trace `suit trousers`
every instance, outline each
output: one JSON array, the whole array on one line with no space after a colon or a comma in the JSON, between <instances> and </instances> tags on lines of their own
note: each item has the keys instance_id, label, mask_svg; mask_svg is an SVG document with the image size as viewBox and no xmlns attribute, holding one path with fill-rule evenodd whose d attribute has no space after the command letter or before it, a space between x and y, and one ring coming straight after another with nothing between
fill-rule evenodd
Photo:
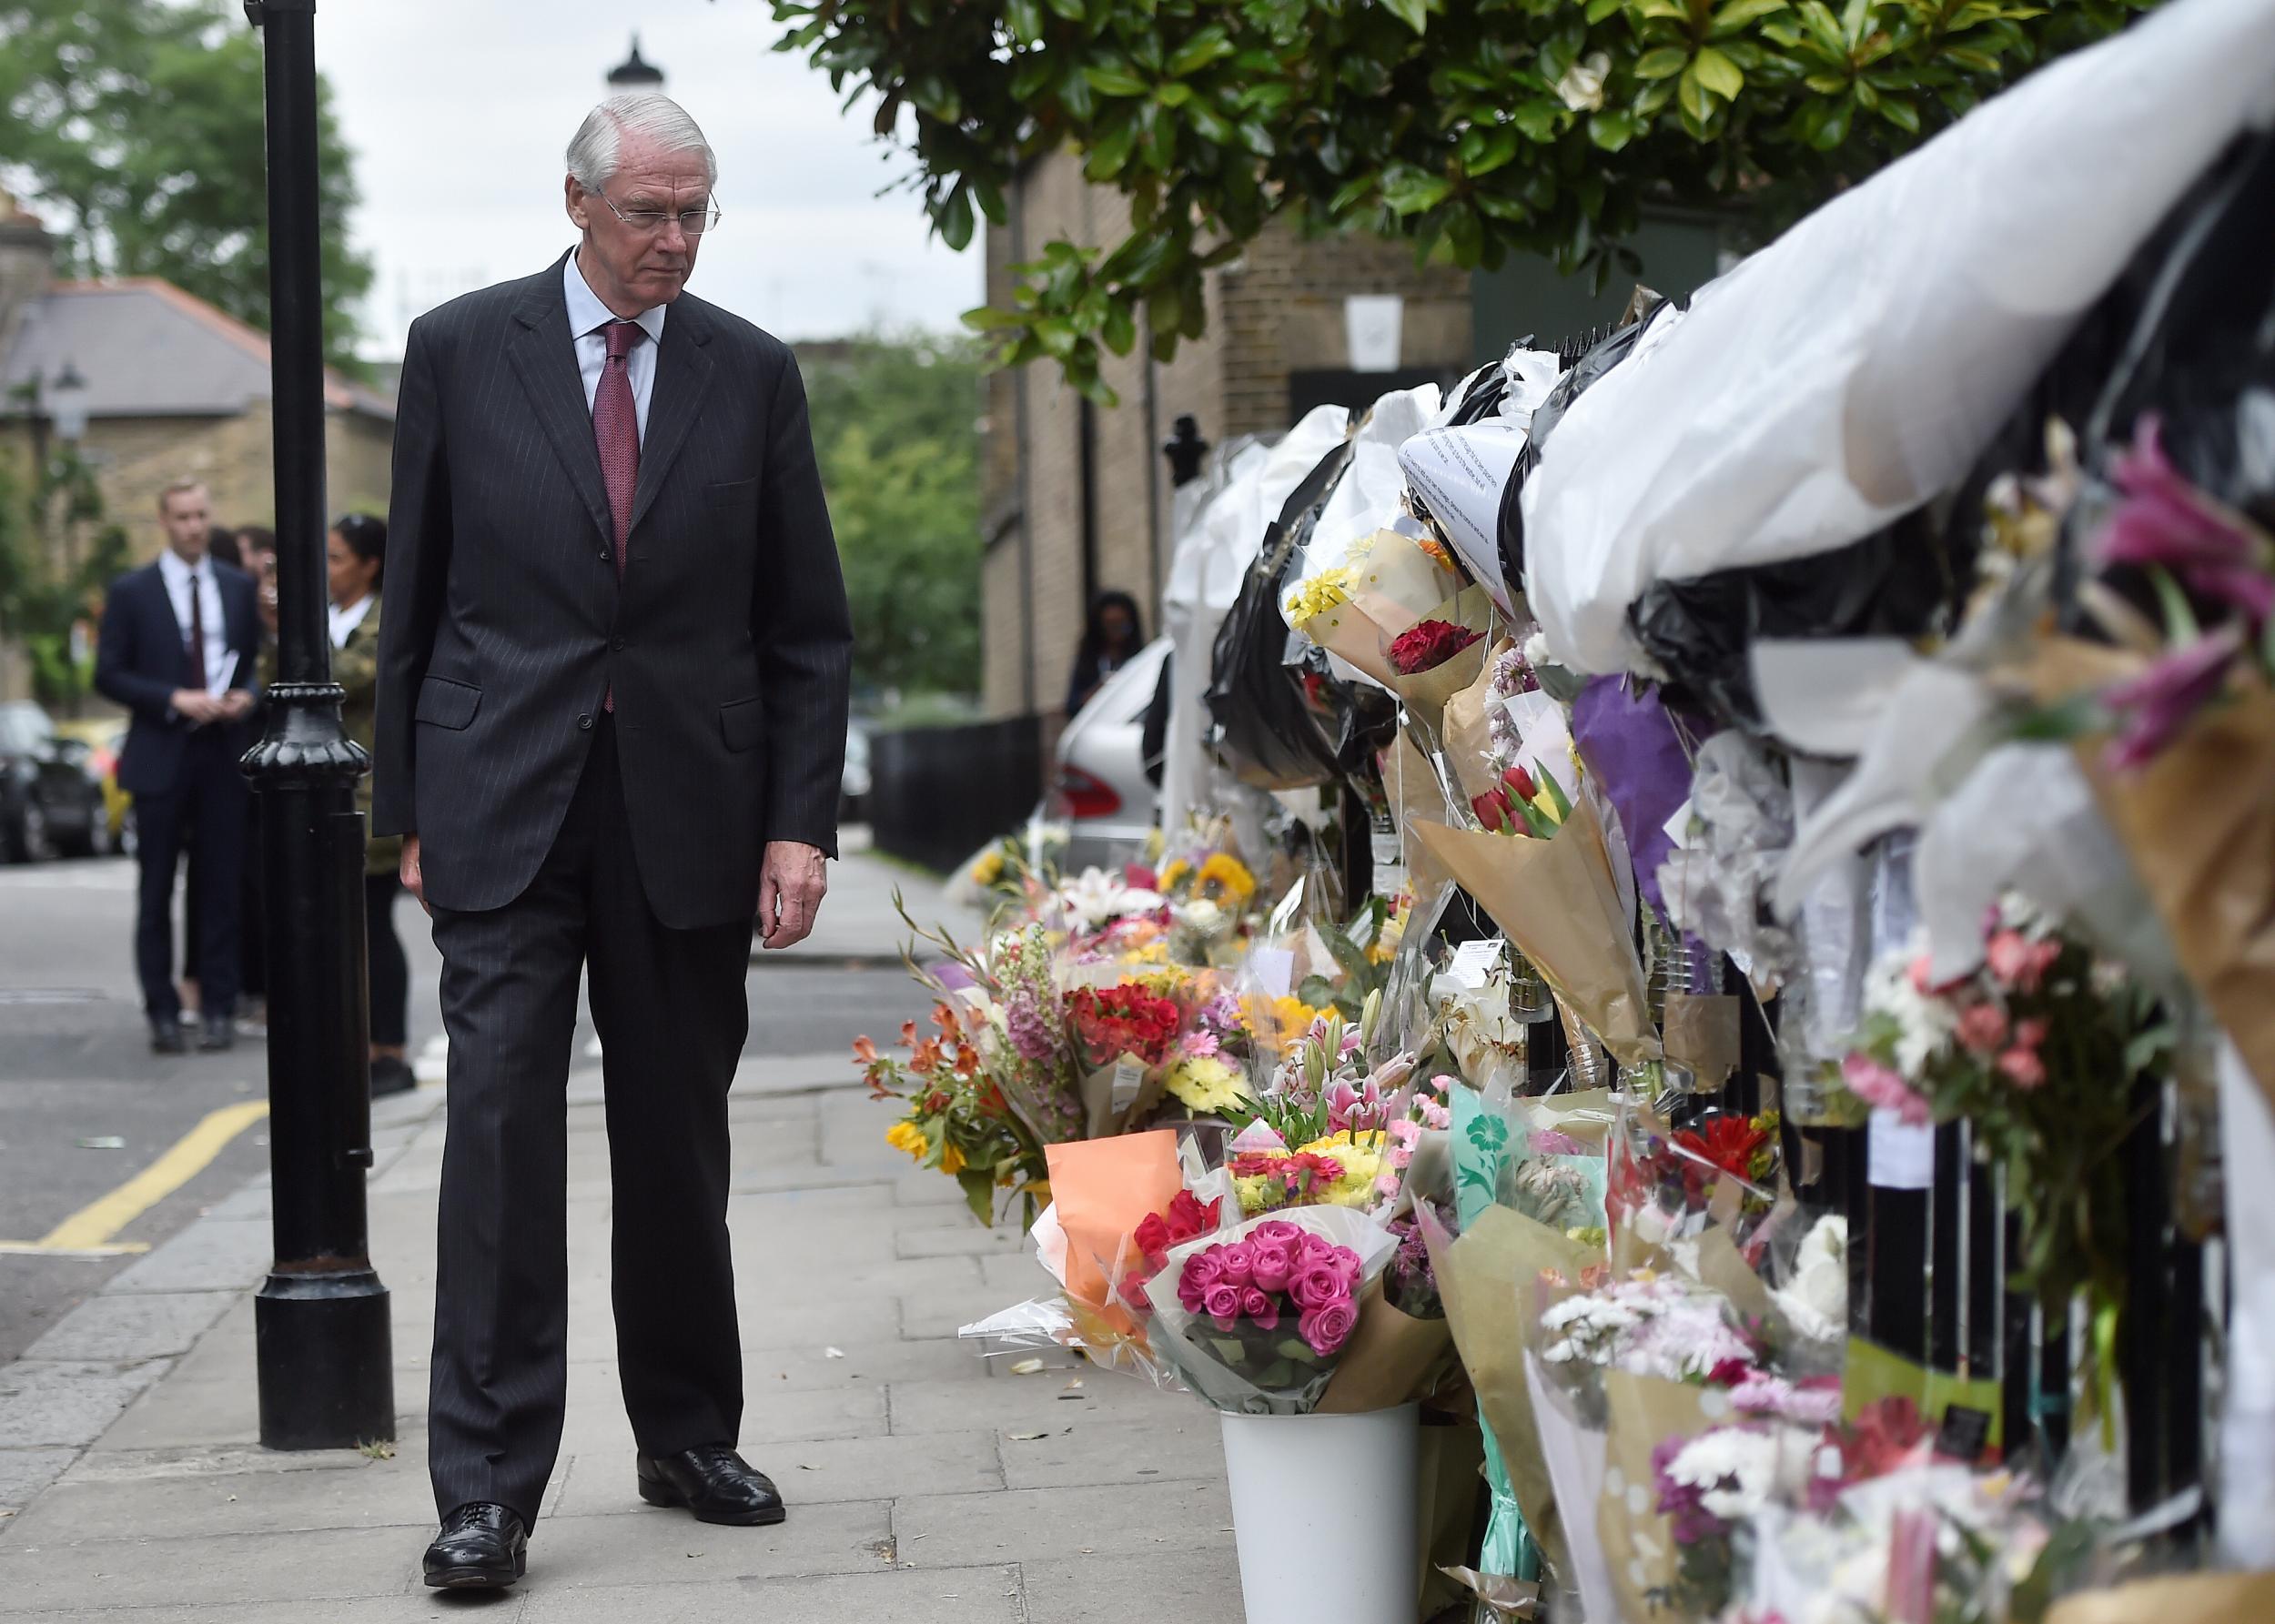
<instances>
[{"instance_id":1,"label":"suit trousers","mask_svg":"<svg viewBox=\"0 0 2275 1624\"><path fill-rule=\"evenodd\" d=\"M171 913L176 878L186 849L202 883L195 903L186 901L186 924L195 943L201 1011L225 1023L234 1012L238 988L240 866L245 859L252 793L238 766L242 740L238 729L206 728L186 739L174 788L163 792L138 792L135 797L139 877L136 960L147 1014L154 1019L175 1020L182 1009L174 976Z\"/></svg>"},{"instance_id":2,"label":"suit trousers","mask_svg":"<svg viewBox=\"0 0 2275 1624\"><path fill-rule=\"evenodd\" d=\"M440 1513L471 1501L499 1502L533 1525L561 1445L566 1386L565 1090L582 970L602 1060L612 1188L612 1299L623 1399L639 1449L654 1455L737 1440L743 1401L742 1367L726 1216L730 1158L727 1094L746 1034L750 923L672 931L657 923L636 867L612 718L602 712L573 800L550 852L527 890L500 909L433 913L450 1059L429 1422L430 1474Z\"/></svg>"}]
</instances>

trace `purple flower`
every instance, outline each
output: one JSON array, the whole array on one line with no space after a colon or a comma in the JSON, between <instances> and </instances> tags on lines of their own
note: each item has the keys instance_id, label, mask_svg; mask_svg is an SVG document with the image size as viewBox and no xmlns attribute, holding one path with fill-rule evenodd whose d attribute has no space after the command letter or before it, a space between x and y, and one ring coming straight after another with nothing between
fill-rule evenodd
<instances>
[{"instance_id":1,"label":"purple flower","mask_svg":"<svg viewBox=\"0 0 2275 1624\"><path fill-rule=\"evenodd\" d=\"M1057 1051L1057 1033L1049 1019L1043 1013L1039 998L1032 990L1021 989L1009 994L1004 1004L1006 1029L1013 1049L1026 1060L1039 1063L1053 1060Z\"/></svg>"},{"instance_id":2,"label":"purple flower","mask_svg":"<svg viewBox=\"0 0 2275 1624\"><path fill-rule=\"evenodd\" d=\"M2275 611L2275 575L2270 575L2262 540L2244 521L2205 496L2177 471L2160 447L2160 421L2155 414L2145 414L2138 424L2133 451L2116 459L2112 474L2127 498L2115 509L2098 544L2103 564L2170 569L2199 595L2231 604L2257 624Z\"/></svg>"},{"instance_id":3,"label":"purple flower","mask_svg":"<svg viewBox=\"0 0 2275 1624\"><path fill-rule=\"evenodd\" d=\"M2123 718L2122 727L2106 759L2113 772L2142 766L2174 741L2194 714L2219 694L2241 647L2241 628L2232 622L2163 655L2140 674L2104 691L2102 702Z\"/></svg>"}]
</instances>

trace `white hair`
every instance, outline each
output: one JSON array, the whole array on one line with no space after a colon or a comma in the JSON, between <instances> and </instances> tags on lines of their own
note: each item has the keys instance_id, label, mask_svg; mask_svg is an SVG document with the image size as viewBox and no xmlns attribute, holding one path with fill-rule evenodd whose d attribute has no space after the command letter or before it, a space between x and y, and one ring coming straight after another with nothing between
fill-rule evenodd
<instances>
[{"instance_id":1,"label":"white hair","mask_svg":"<svg viewBox=\"0 0 2275 1624\"><path fill-rule=\"evenodd\" d=\"M589 113L566 150L566 170L588 192L600 193L617 171L625 138L651 146L666 154L700 151L704 158L707 184L716 184L716 163L713 150L693 119L672 99L657 94L622 94L605 99Z\"/></svg>"}]
</instances>

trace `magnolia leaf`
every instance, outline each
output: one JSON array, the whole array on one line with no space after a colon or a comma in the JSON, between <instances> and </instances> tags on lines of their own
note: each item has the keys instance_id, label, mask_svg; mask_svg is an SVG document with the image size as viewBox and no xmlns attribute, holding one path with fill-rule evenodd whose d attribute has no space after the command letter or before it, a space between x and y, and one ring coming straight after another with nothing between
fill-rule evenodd
<instances>
[{"instance_id":1,"label":"magnolia leaf","mask_svg":"<svg viewBox=\"0 0 2275 1624\"><path fill-rule=\"evenodd\" d=\"M1726 100L1734 100L1744 88L1744 79L1743 73L1728 56L1718 49L1709 46L1699 52L1690 70L1706 89Z\"/></svg>"},{"instance_id":2,"label":"magnolia leaf","mask_svg":"<svg viewBox=\"0 0 2275 1624\"><path fill-rule=\"evenodd\" d=\"M1660 46L1645 53L1636 60L1633 71L1638 79L1655 80L1672 77L1683 72L1690 62L1691 53L1684 46Z\"/></svg>"},{"instance_id":3,"label":"magnolia leaf","mask_svg":"<svg viewBox=\"0 0 2275 1624\"><path fill-rule=\"evenodd\" d=\"M974 216L968 187L959 182L935 217L942 240L953 250L960 251L969 245L974 230Z\"/></svg>"},{"instance_id":4,"label":"magnolia leaf","mask_svg":"<svg viewBox=\"0 0 2275 1624\"><path fill-rule=\"evenodd\" d=\"M1149 87L1146 81L1127 71L1111 67L1092 66L1083 68L1083 76L1093 88L1104 95L1115 96L1135 96L1146 95Z\"/></svg>"},{"instance_id":5,"label":"magnolia leaf","mask_svg":"<svg viewBox=\"0 0 2275 1624\"><path fill-rule=\"evenodd\" d=\"M1632 114L1624 112L1609 112L1593 115L1589 119L1588 128L1591 139L1597 147L1608 152L1617 152L1625 146L1639 132L1638 121Z\"/></svg>"},{"instance_id":6,"label":"magnolia leaf","mask_svg":"<svg viewBox=\"0 0 2275 1624\"><path fill-rule=\"evenodd\" d=\"M1679 80L1678 94L1681 109L1688 119L1702 126L1714 115L1713 96L1697 74L1697 62L1694 60L1693 64L1685 69Z\"/></svg>"},{"instance_id":7,"label":"magnolia leaf","mask_svg":"<svg viewBox=\"0 0 2275 1624\"><path fill-rule=\"evenodd\" d=\"M1427 26L1427 0L1380 0L1383 5L1418 35L1423 34Z\"/></svg>"},{"instance_id":8,"label":"magnolia leaf","mask_svg":"<svg viewBox=\"0 0 2275 1624\"><path fill-rule=\"evenodd\" d=\"M1079 23L1086 20L1087 11L1085 0L1046 0L1050 9L1066 21Z\"/></svg>"},{"instance_id":9,"label":"magnolia leaf","mask_svg":"<svg viewBox=\"0 0 2275 1624\"><path fill-rule=\"evenodd\" d=\"M1789 0L1730 0L1714 11L1710 30L1717 36L1734 33L1760 19L1789 9Z\"/></svg>"},{"instance_id":10,"label":"magnolia leaf","mask_svg":"<svg viewBox=\"0 0 2275 1624\"><path fill-rule=\"evenodd\" d=\"M1586 20L1592 25L1602 22L1619 12L1625 4L1625 0L1589 0L1585 13ZM1778 0L1782 5L1784 0Z\"/></svg>"},{"instance_id":11,"label":"magnolia leaf","mask_svg":"<svg viewBox=\"0 0 2275 1624\"><path fill-rule=\"evenodd\" d=\"M1037 0L1006 0L1005 20L1015 38L1024 45L1034 45L1041 40L1044 27L1042 9Z\"/></svg>"},{"instance_id":12,"label":"magnolia leaf","mask_svg":"<svg viewBox=\"0 0 2275 1624\"><path fill-rule=\"evenodd\" d=\"M1882 118L1910 135L1917 136L1921 130L1921 120L1916 105L1907 98L1894 96L1882 96L1877 110Z\"/></svg>"},{"instance_id":13,"label":"magnolia leaf","mask_svg":"<svg viewBox=\"0 0 2275 1624\"><path fill-rule=\"evenodd\" d=\"M1173 77L1183 77L1227 55L1234 54L1235 49L1222 26L1212 25L1196 33L1168 59L1167 71Z\"/></svg>"}]
</instances>

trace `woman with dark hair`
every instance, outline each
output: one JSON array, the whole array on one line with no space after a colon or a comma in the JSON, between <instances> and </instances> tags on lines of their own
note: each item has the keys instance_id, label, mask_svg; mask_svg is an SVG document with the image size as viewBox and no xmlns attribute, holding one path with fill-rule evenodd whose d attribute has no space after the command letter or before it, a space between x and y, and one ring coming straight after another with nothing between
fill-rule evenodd
<instances>
[{"instance_id":1,"label":"woman with dark hair","mask_svg":"<svg viewBox=\"0 0 2275 1624\"><path fill-rule=\"evenodd\" d=\"M1093 603L1070 679L1066 709L1069 717L1078 712L1107 678L1145 646L1138 608L1135 599L1127 591L1110 590L1100 593Z\"/></svg>"},{"instance_id":2,"label":"woman with dark hair","mask_svg":"<svg viewBox=\"0 0 2275 1624\"><path fill-rule=\"evenodd\" d=\"M375 695L386 535L384 520L366 513L349 513L338 519L328 535L326 552L330 600L329 629L333 648L332 676L344 691L342 720L346 732L369 752L374 745ZM408 963L392 916L399 882L399 839L392 837L368 841L365 884L369 998L370 1078L374 1096L410 1090L416 1083L406 1059ZM358 803L368 818L372 799L369 774L359 782Z\"/></svg>"}]
</instances>

